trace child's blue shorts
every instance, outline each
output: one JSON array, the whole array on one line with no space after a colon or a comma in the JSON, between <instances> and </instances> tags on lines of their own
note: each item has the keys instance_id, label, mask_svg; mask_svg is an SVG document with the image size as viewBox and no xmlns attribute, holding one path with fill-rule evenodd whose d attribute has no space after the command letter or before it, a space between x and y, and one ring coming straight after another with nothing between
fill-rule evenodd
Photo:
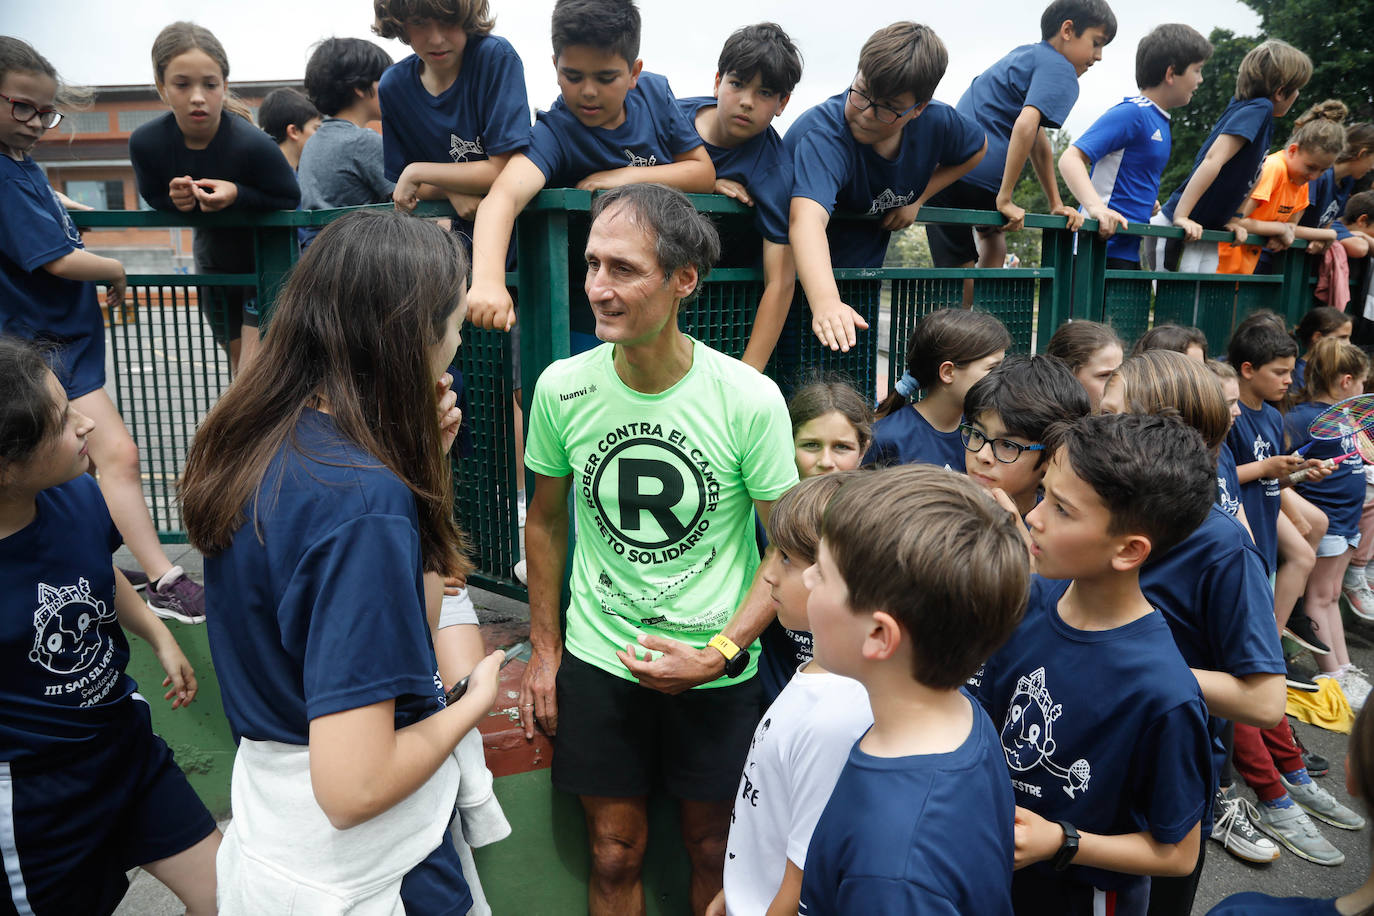
<instances>
[{"instance_id":1,"label":"child's blue shorts","mask_svg":"<svg viewBox=\"0 0 1374 916\"><path fill-rule=\"evenodd\" d=\"M407 916L465 916L473 906L471 891L463 875L461 860L453 842L450 830L445 832L441 844L403 878L400 893Z\"/></svg>"},{"instance_id":2,"label":"child's blue shorts","mask_svg":"<svg viewBox=\"0 0 1374 916\"><path fill-rule=\"evenodd\" d=\"M187 781L164 741L152 732L148 703L136 694L126 702L127 713L105 733L109 738L89 741L57 760L52 755L0 763L0 844L7 887L0 897L0 914L31 912L36 915L111 914L127 890L126 870L174 855L198 843L216 829L215 821Z\"/></svg>"}]
</instances>

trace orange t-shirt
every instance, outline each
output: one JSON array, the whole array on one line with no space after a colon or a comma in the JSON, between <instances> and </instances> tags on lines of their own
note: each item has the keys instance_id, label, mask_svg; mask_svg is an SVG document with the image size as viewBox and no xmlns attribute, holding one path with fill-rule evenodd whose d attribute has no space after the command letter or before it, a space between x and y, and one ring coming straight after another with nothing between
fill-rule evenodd
<instances>
[{"instance_id":1,"label":"orange t-shirt","mask_svg":"<svg viewBox=\"0 0 1374 916\"><path fill-rule=\"evenodd\" d=\"M1288 177L1285 151L1278 151L1265 159L1258 183L1248 196L1257 203L1249 218L1266 221L1290 222L1294 213L1306 208L1309 202L1307 183L1293 183ZM1252 274L1259 259L1262 248L1223 242L1218 244L1219 261L1218 274Z\"/></svg>"}]
</instances>

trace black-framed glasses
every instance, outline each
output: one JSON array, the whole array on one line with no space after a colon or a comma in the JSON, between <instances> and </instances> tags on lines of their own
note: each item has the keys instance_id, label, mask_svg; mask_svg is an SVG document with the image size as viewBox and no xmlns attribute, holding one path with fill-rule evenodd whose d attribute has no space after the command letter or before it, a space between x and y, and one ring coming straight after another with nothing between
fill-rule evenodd
<instances>
[{"instance_id":1,"label":"black-framed glasses","mask_svg":"<svg viewBox=\"0 0 1374 916\"><path fill-rule=\"evenodd\" d=\"M993 456L999 463L1011 464L1018 460L1023 452L1044 450L1044 444L1025 445L1006 438L995 438L989 437L977 427L967 424L960 424L959 429L962 442L968 452L979 453L985 444L991 444Z\"/></svg>"},{"instance_id":2,"label":"black-framed glasses","mask_svg":"<svg viewBox=\"0 0 1374 916\"><path fill-rule=\"evenodd\" d=\"M920 107L920 103L915 104L904 110L900 111L891 107L878 102L851 85L847 90L848 96L848 103L861 112L872 108L874 117L882 123L891 124Z\"/></svg>"},{"instance_id":3,"label":"black-framed glasses","mask_svg":"<svg viewBox=\"0 0 1374 916\"><path fill-rule=\"evenodd\" d=\"M16 100L0 93L0 97L11 104L11 113L14 120L25 124L37 115L43 128L48 129L55 127L63 118L63 114L54 108L45 108L41 109L29 103Z\"/></svg>"}]
</instances>

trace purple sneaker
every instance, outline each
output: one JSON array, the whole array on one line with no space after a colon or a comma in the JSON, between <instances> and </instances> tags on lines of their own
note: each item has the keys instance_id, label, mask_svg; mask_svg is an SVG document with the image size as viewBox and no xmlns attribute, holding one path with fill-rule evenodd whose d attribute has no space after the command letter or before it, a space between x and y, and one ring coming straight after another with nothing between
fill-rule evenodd
<instances>
[{"instance_id":1,"label":"purple sneaker","mask_svg":"<svg viewBox=\"0 0 1374 916\"><path fill-rule=\"evenodd\" d=\"M130 583L136 591L141 591L145 589L149 582L149 577L140 570L117 567L120 571Z\"/></svg>"},{"instance_id":2,"label":"purple sneaker","mask_svg":"<svg viewBox=\"0 0 1374 916\"><path fill-rule=\"evenodd\" d=\"M204 587L189 578L180 566L175 566L157 582L150 582L145 589L146 600L150 609L160 618L174 620L187 624L199 624L205 622L205 610Z\"/></svg>"}]
</instances>

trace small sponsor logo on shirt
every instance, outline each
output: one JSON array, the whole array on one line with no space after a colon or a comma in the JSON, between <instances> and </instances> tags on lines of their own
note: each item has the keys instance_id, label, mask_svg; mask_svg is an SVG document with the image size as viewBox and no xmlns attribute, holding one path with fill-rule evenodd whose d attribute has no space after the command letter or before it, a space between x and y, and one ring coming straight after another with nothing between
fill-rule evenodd
<instances>
[{"instance_id":1,"label":"small sponsor logo on shirt","mask_svg":"<svg viewBox=\"0 0 1374 916\"><path fill-rule=\"evenodd\" d=\"M573 391L559 394L560 401L569 401L582 396L595 393L598 390L594 384Z\"/></svg>"},{"instance_id":2,"label":"small sponsor logo on shirt","mask_svg":"<svg viewBox=\"0 0 1374 916\"><path fill-rule=\"evenodd\" d=\"M1153 141L1163 142L1164 138L1163 138L1161 130L1157 128L1152 135L1150 139Z\"/></svg>"}]
</instances>

